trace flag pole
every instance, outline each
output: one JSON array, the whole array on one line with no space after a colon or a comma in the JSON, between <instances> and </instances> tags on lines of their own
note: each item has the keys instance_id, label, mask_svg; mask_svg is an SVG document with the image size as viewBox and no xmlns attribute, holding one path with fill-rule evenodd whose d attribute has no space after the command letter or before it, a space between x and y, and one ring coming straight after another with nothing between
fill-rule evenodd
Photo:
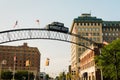
<instances>
[{"instance_id":1,"label":"flag pole","mask_svg":"<svg viewBox=\"0 0 120 80\"><path fill-rule=\"evenodd\" d=\"M16 61L16 54L14 57L14 64L13 75L13 80L16 80L14 79L15 77L15 69L16 65L15 67Z\"/></svg>"},{"instance_id":2,"label":"flag pole","mask_svg":"<svg viewBox=\"0 0 120 80\"><path fill-rule=\"evenodd\" d=\"M38 27L40 27L40 21L38 19L36 20Z\"/></svg>"},{"instance_id":3,"label":"flag pole","mask_svg":"<svg viewBox=\"0 0 120 80\"><path fill-rule=\"evenodd\" d=\"M16 21L13 27L14 28L18 25L18 21Z\"/></svg>"},{"instance_id":4,"label":"flag pole","mask_svg":"<svg viewBox=\"0 0 120 80\"><path fill-rule=\"evenodd\" d=\"M13 80L14 80L15 74L15 63L14 61L14 65L13 76Z\"/></svg>"}]
</instances>

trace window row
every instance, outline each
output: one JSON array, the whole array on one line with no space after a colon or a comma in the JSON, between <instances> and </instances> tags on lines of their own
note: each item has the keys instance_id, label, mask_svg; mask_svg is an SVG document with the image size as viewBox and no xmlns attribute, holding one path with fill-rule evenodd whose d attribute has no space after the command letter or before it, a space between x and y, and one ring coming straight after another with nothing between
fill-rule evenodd
<instances>
[{"instance_id":1,"label":"window row","mask_svg":"<svg viewBox=\"0 0 120 80\"><path fill-rule=\"evenodd\" d=\"M120 24L116 24L114 23L115 24L111 23L108 24L104 23L103 26L120 26Z\"/></svg>"},{"instance_id":2,"label":"window row","mask_svg":"<svg viewBox=\"0 0 120 80\"><path fill-rule=\"evenodd\" d=\"M119 28L103 28L103 31L119 31Z\"/></svg>"},{"instance_id":3,"label":"window row","mask_svg":"<svg viewBox=\"0 0 120 80\"><path fill-rule=\"evenodd\" d=\"M100 26L102 24L100 23L76 23L77 26Z\"/></svg>"},{"instance_id":4,"label":"window row","mask_svg":"<svg viewBox=\"0 0 120 80\"><path fill-rule=\"evenodd\" d=\"M98 37L89 37L91 38L86 38L86 40L81 40L80 38L79 43L85 45L86 43L86 45L90 43L91 42L86 42L87 39L98 42L100 41L100 38Z\"/></svg>"},{"instance_id":5,"label":"window row","mask_svg":"<svg viewBox=\"0 0 120 80\"><path fill-rule=\"evenodd\" d=\"M114 37L104 37L103 40L106 41L110 41L110 42L118 38Z\"/></svg>"},{"instance_id":6,"label":"window row","mask_svg":"<svg viewBox=\"0 0 120 80\"><path fill-rule=\"evenodd\" d=\"M88 38L92 37L93 36L100 36L100 33L96 32L97 33L91 33L81 32L83 33L78 33L82 36L88 36Z\"/></svg>"},{"instance_id":7,"label":"window row","mask_svg":"<svg viewBox=\"0 0 120 80\"><path fill-rule=\"evenodd\" d=\"M118 36L120 34L118 33L104 33L101 35L106 36Z\"/></svg>"},{"instance_id":8,"label":"window row","mask_svg":"<svg viewBox=\"0 0 120 80\"><path fill-rule=\"evenodd\" d=\"M85 51L85 48L79 48L78 51Z\"/></svg>"},{"instance_id":9,"label":"window row","mask_svg":"<svg viewBox=\"0 0 120 80\"><path fill-rule=\"evenodd\" d=\"M94 66L95 62L93 61L90 62L80 67L82 68L79 69L83 70L92 66Z\"/></svg>"},{"instance_id":10,"label":"window row","mask_svg":"<svg viewBox=\"0 0 120 80\"><path fill-rule=\"evenodd\" d=\"M100 31L100 28L78 28L78 31Z\"/></svg>"}]
</instances>

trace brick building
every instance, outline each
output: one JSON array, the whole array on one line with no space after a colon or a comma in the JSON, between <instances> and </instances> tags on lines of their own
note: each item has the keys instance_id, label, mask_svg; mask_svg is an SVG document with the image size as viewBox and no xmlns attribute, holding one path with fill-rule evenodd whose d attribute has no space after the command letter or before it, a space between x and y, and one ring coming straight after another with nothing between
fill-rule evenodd
<instances>
[{"instance_id":1,"label":"brick building","mask_svg":"<svg viewBox=\"0 0 120 80\"><path fill-rule=\"evenodd\" d=\"M40 72L40 57L41 55L39 51L36 47L30 47L26 44L28 43L24 43L23 45L19 46L14 46L0 45L0 62L2 66L0 70L2 69L3 70L8 70L13 71L15 69L15 71L22 70L27 70L34 73L35 75L39 73L37 72ZM26 67L26 61L29 60L30 64L29 68L27 65ZM6 64L2 65L2 63L5 59L6 60ZM14 66L15 64L15 67Z\"/></svg>"}]
</instances>

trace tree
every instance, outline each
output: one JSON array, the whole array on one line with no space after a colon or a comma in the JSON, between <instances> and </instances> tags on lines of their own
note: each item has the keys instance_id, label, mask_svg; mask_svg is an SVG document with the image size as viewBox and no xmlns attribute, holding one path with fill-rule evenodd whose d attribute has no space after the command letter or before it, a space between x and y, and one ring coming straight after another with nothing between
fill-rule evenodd
<instances>
[{"instance_id":1,"label":"tree","mask_svg":"<svg viewBox=\"0 0 120 80\"><path fill-rule=\"evenodd\" d=\"M28 74L28 71L17 71L15 74L15 79L18 80L28 80L28 76L29 78L29 80L34 80L34 74L30 72Z\"/></svg>"},{"instance_id":2,"label":"tree","mask_svg":"<svg viewBox=\"0 0 120 80\"><path fill-rule=\"evenodd\" d=\"M59 75L59 80L66 80L66 76L65 72L61 72Z\"/></svg>"},{"instance_id":3,"label":"tree","mask_svg":"<svg viewBox=\"0 0 120 80\"><path fill-rule=\"evenodd\" d=\"M49 80L49 75L47 73L45 77L47 79L45 80Z\"/></svg>"},{"instance_id":4,"label":"tree","mask_svg":"<svg viewBox=\"0 0 120 80\"><path fill-rule=\"evenodd\" d=\"M15 74L15 79L17 80L21 80L28 79L28 71L17 71Z\"/></svg>"},{"instance_id":5,"label":"tree","mask_svg":"<svg viewBox=\"0 0 120 80\"><path fill-rule=\"evenodd\" d=\"M71 80L72 76L71 73L68 72L66 75L66 79L69 80Z\"/></svg>"},{"instance_id":6,"label":"tree","mask_svg":"<svg viewBox=\"0 0 120 80\"><path fill-rule=\"evenodd\" d=\"M7 71L2 71L1 76L1 78L7 80L5 79L10 80L11 80L13 76L12 73L13 72Z\"/></svg>"},{"instance_id":7,"label":"tree","mask_svg":"<svg viewBox=\"0 0 120 80\"><path fill-rule=\"evenodd\" d=\"M116 39L118 40L115 40L111 43L108 45L104 46L101 50L101 54L95 57L95 61L97 66L102 70L103 74L103 75L105 78L109 78L109 80L111 79L112 80L120 80L120 39Z\"/></svg>"}]
</instances>

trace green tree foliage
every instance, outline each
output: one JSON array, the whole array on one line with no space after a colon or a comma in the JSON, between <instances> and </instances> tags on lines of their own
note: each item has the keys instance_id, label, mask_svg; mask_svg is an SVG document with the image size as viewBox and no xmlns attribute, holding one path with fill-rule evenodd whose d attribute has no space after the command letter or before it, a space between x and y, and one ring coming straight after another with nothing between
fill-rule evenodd
<instances>
[{"instance_id":1,"label":"green tree foliage","mask_svg":"<svg viewBox=\"0 0 120 80\"><path fill-rule=\"evenodd\" d=\"M66 75L65 72L61 72L59 75L59 80L65 80L66 79Z\"/></svg>"},{"instance_id":2,"label":"green tree foliage","mask_svg":"<svg viewBox=\"0 0 120 80\"><path fill-rule=\"evenodd\" d=\"M18 80L28 80L29 77L29 80L34 80L34 74L30 72L26 71L17 71L15 74L15 79Z\"/></svg>"},{"instance_id":3,"label":"green tree foliage","mask_svg":"<svg viewBox=\"0 0 120 80\"><path fill-rule=\"evenodd\" d=\"M71 80L72 76L71 73L67 73L66 76L67 80Z\"/></svg>"},{"instance_id":4,"label":"green tree foliage","mask_svg":"<svg viewBox=\"0 0 120 80\"><path fill-rule=\"evenodd\" d=\"M45 76L46 80L49 80L49 75L48 74Z\"/></svg>"},{"instance_id":5,"label":"green tree foliage","mask_svg":"<svg viewBox=\"0 0 120 80\"><path fill-rule=\"evenodd\" d=\"M1 76L2 79L7 80L11 80L13 76L12 73L13 72L7 71L2 71Z\"/></svg>"},{"instance_id":6,"label":"green tree foliage","mask_svg":"<svg viewBox=\"0 0 120 80\"><path fill-rule=\"evenodd\" d=\"M17 80L21 80L28 79L28 72L26 71L17 71L15 74L15 79Z\"/></svg>"},{"instance_id":7,"label":"green tree foliage","mask_svg":"<svg viewBox=\"0 0 120 80\"><path fill-rule=\"evenodd\" d=\"M112 80L120 80L120 39L116 39L118 40L115 40L111 43L108 45L104 46L101 50L101 54L95 57L95 61L98 67L102 70L104 77L109 78L109 80L111 79Z\"/></svg>"},{"instance_id":8,"label":"green tree foliage","mask_svg":"<svg viewBox=\"0 0 120 80\"><path fill-rule=\"evenodd\" d=\"M15 80L28 80L28 76L29 76L29 80L34 80L34 74L31 72L28 73L28 71L17 71L15 74ZM5 80L11 80L13 77L13 73L9 71L2 71L1 74L1 78Z\"/></svg>"}]
</instances>

